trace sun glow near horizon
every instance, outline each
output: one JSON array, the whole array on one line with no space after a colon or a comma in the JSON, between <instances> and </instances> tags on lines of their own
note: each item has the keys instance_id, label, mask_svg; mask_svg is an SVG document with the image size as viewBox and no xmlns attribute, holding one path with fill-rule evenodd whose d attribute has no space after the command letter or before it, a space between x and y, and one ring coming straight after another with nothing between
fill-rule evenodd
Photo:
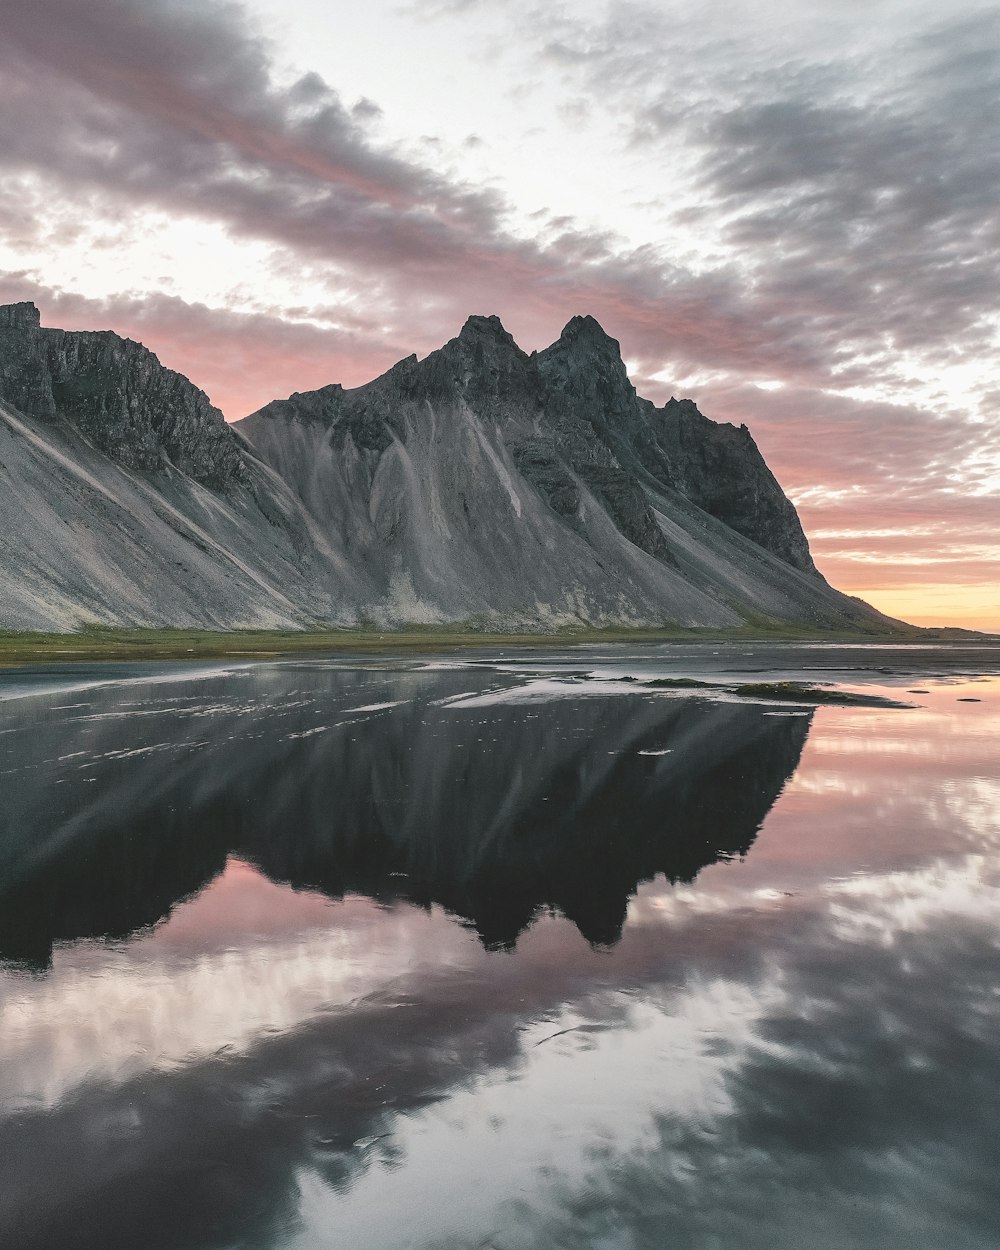
<instances>
[{"instance_id":1,"label":"sun glow near horizon","mask_svg":"<svg viewBox=\"0 0 1000 1250\"><path fill-rule=\"evenodd\" d=\"M842 583L837 586L847 594L861 598L885 614L924 628L960 628L1000 635L1000 609L997 604L998 594L993 586L953 583L895 587L873 586L850 586Z\"/></svg>"}]
</instances>

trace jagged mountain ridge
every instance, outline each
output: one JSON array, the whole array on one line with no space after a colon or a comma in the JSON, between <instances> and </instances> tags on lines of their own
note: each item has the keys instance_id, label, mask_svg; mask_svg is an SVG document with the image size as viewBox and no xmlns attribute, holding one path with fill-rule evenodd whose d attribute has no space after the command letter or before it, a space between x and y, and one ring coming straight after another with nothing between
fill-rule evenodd
<instances>
[{"instance_id":1,"label":"jagged mountain ridge","mask_svg":"<svg viewBox=\"0 0 1000 1250\"><path fill-rule=\"evenodd\" d=\"M366 385L348 391L336 384L273 403L231 427L203 393L141 346L110 332L69 332L44 328L33 304L0 307L0 599L0 627L62 629L86 623L228 627L466 622L497 629L576 624L727 626L767 619L842 627L891 628L889 620L829 587L814 567L800 522L744 427L717 425L684 399L659 408L634 393L617 345L592 318L574 318L551 348L527 355L494 317L471 317L457 337L420 361L412 355Z\"/></svg>"}]
</instances>

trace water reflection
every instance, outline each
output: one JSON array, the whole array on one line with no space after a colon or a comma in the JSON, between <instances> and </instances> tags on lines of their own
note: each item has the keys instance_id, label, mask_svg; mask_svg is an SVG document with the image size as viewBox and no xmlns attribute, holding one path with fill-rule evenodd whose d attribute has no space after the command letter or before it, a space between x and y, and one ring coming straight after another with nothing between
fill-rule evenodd
<instances>
[{"instance_id":1,"label":"water reflection","mask_svg":"<svg viewBox=\"0 0 1000 1250\"><path fill-rule=\"evenodd\" d=\"M557 699L525 699L517 677L495 673L332 671L294 667L180 688L52 697L5 719L0 768L18 781L3 816L4 948L24 962L0 977L0 1244L41 1248L409 1247L778 1247L994 1247L1000 1239L1000 1200L989 1147L1000 1106L996 922L1000 915L1000 839L995 744L1000 724L1000 683L979 684L980 705L957 705L962 686L941 683L913 714L822 708L811 719L770 715L775 709L564 686Z\"/></svg>"},{"instance_id":2,"label":"water reflection","mask_svg":"<svg viewBox=\"0 0 1000 1250\"><path fill-rule=\"evenodd\" d=\"M148 696L122 708L119 693L96 693L69 717L62 706L32 730L9 735L6 775L29 779L0 820L8 886L0 929L0 955L45 965L54 941L87 936L121 937L164 916L173 904L218 875L231 853L252 861L273 879L338 897L350 892L442 905L471 922L489 948L511 947L539 910L558 908L595 945L617 941L635 885L662 872L672 881L691 880L706 863L746 853L766 812L794 769L809 729L809 717L773 717L754 706L650 695L625 697L563 686L560 698L541 702L509 677L469 700L469 674L417 673L367 675L303 667L240 676L237 697L226 683L200 683L197 696Z\"/></svg>"}]
</instances>

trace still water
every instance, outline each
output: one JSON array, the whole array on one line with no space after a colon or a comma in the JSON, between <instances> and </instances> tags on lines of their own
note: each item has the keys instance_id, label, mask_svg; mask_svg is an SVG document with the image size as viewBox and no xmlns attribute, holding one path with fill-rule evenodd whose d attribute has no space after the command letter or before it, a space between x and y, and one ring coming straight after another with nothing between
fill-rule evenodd
<instances>
[{"instance_id":1,"label":"still water","mask_svg":"<svg viewBox=\"0 0 1000 1250\"><path fill-rule=\"evenodd\" d=\"M0 1245L25 1250L324 1250L328 1248L700 1250L994 1250L1000 1242L1000 752L1000 647L719 646L714 644L204 665L96 665L0 672ZM734 683L788 678L886 696L911 707L804 707L735 697ZM679 676L712 682L708 689L648 685Z\"/></svg>"}]
</instances>

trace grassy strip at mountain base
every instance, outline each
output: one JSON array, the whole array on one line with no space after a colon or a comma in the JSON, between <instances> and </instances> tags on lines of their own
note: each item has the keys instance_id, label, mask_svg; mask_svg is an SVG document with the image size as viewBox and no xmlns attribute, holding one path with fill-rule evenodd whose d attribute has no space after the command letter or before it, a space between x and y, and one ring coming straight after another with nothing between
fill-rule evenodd
<instances>
[{"instance_id":1,"label":"grassy strip at mountain base","mask_svg":"<svg viewBox=\"0 0 1000 1250\"><path fill-rule=\"evenodd\" d=\"M869 642L988 641L984 636L961 630L911 630L890 634L824 630L790 626L752 626L730 630L609 628L500 633L455 625L451 627L411 627L404 630L348 629L296 631L241 630L225 632L196 629L125 629L89 628L70 633L0 631L0 665L81 660L138 660L220 658L265 658L331 652L433 651L457 648L542 648L608 643L678 642Z\"/></svg>"},{"instance_id":2,"label":"grassy strip at mountain base","mask_svg":"<svg viewBox=\"0 0 1000 1250\"><path fill-rule=\"evenodd\" d=\"M719 684L685 677L677 678L656 678L644 680L643 685L654 688L704 689L721 688Z\"/></svg>"}]
</instances>

